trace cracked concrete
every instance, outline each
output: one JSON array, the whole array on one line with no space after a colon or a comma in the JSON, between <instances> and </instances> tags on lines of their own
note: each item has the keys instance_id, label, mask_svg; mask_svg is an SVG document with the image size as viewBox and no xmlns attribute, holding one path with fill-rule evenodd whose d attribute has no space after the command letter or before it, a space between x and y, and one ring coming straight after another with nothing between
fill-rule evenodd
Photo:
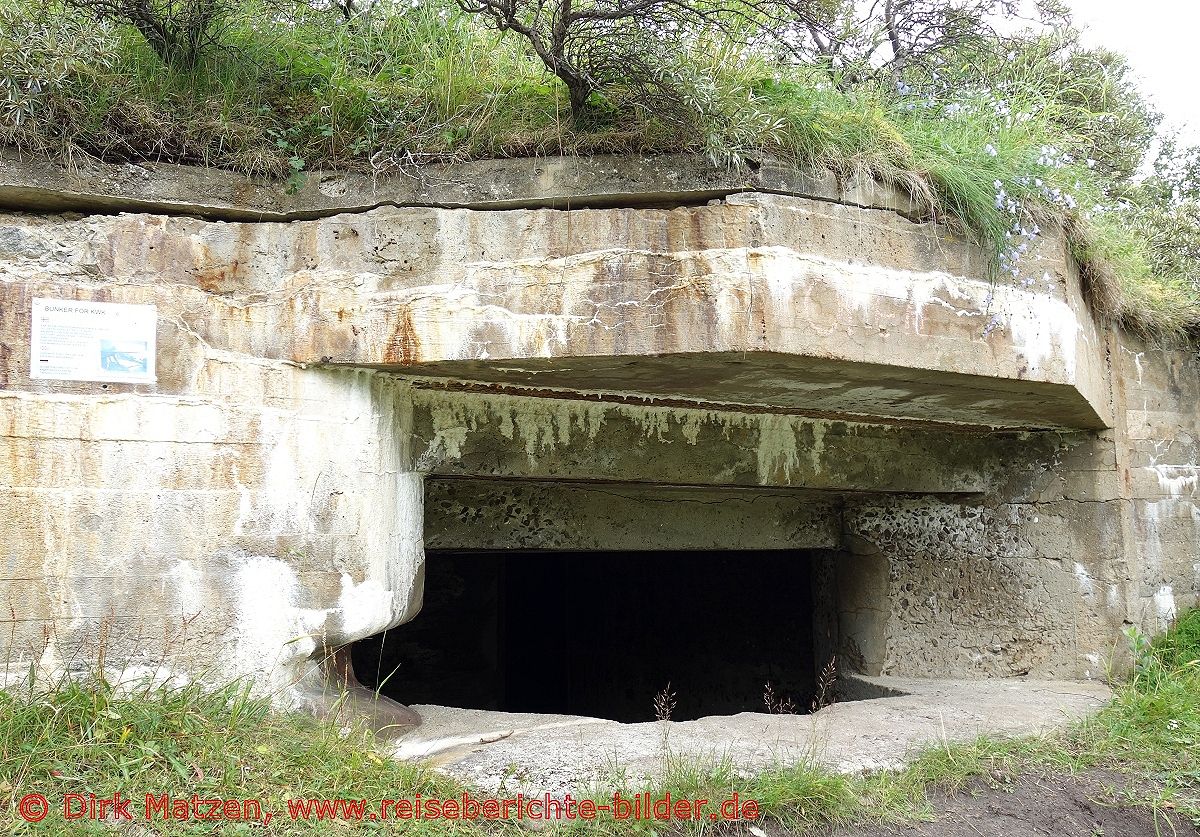
<instances>
[{"instance_id":1,"label":"cracked concrete","mask_svg":"<svg viewBox=\"0 0 1200 837\"><path fill-rule=\"evenodd\" d=\"M383 177L349 173L306 172L300 188L286 188L281 183L247 179L232 172L159 163L115 165L89 160L73 166L59 166L0 148L0 207L21 211L98 213L137 212L251 222L310 220L389 207L463 208L486 211L539 208L564 209L696 205L746 191L810 197L832 203L893 211L915 219L926 213L920 205L905 193L864 178L840 179L829 172L809 173L760 155L744 160L739 168L716 166L698 155L612 155L471 161L424 167Z\"/></svg>"},{"instance_id":2,"label":"cracked concrete","mask_svg":"<svg viewBox=\"0 0 1200 837\"><path fill-rule=\"evenodd\" d=\"M897 694L893 696L837 703L810 715L774 715L748 713L683 722L620 723L596 719L417 706L424 725L398 739L391 750L397 757L428 760L440 770L489 793L566 794L590 789L610 792L636 787L662 774L667 756L711 764L725 759L740 771L751 772L778 765L809 762L846 773L902 767L923 749L947 743L968 742L983 734L1020 736L1050 733L1095 711L1111 696L1101 684L1026 680L948 681L883 677L862 679L860 683Z\"/></svg>"},{"instance_id":3,"label":"cracked concrete","mask_svg":"<svg viewBox=\"0 0 1200 837\"><path fill-rule=\"evenodd\" d=\"M154 302L185 339L188 364L165 368L157 393L185 392L200 352L214 360L244 356L301 364L403 370L406 374L503 386L683 399L728 410L766 408L793 414L957 423L972 427L1100 429L1112 422L1094 326L1086 316L1077 274L1059 240L1030 256L1031 266L1056 279L1044 292L992 286L978 251L933 225L913 223L890 211L854 208L812 199L743 193L718 206L653 209L482 212L412 208L379 210L309 222L227 224L149 215L97 216L67 225L22 217L0 227L0 251L12 254L7 285L14 317L5 338L16 352L27 323L19 319L31 293ZM988 309L1003 315L1004 327L979 340Z\"/></svg>"}]
</instances>

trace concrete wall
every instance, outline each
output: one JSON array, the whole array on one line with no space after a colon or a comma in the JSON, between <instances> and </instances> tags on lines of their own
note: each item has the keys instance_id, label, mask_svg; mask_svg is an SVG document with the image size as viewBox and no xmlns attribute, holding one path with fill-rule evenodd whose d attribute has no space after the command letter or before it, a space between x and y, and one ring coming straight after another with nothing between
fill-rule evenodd
<instances>
[{"instance_id":1,"label":"concrete wall","mask_svg":"<svg viewBox=\"0 0 1200 837\"><path fill-rule=\"evenodd\" d=\"M0 216L0 617L10 675L37 660L47 672L88 666L104 644L109 665L216 679L246 675L285 703L300 703L321 682L314 669L333 648L417 617L422 591L423 537L442 547L746 544L842 547L834 567L839 650L866 672L952 676L1099 676L1127 621L1157 631L1200 592L1200 508L1196 501L1199 371L1194 354L1150 349L1093 322L1064 246L1050 238L1026 265L1035 288L991 287L980 252L940 227L916 221L900 195L856 192L789 174L767 195L721 186L718 203L669 207L661 184L622 197L595 181L598 164L559 162L530 195L492 195L491 209L412 207L385 192L340 208L329 194L307 220L246 221L253 208L164 197L157 179L152 214L115 215L122 197L50 172L29 188L9 177L0 194L7 205L44 211ZM157 385L32 381L28 378L31 301L35 296L155 304L158 311ZM609 208L566 211L493 207L563 204L566 184ZM69 207L99 214L51 214Z\"/></svg>"},{"instance_id":2,"label":"concrete wall","mask_svg":"<svg viewBox=\"0 0 1200 837\"><path fill-rule=\"evenodd\" d=\"M672 550L782 550L838 547L841 543L840 514L835 502L825 495L748 489L737 490L617 483L587 484L528 481L432 478L425 481L425 548L430 549L607 551Z\"/></svg>"},{"instance_id":3,"label":"concrete wall","mask_svg":"<svg viewBox=\"0 0 1200 837\"><path fill-rule=\"evenodd\" d=\"M1122 500L1122 533L1134 557L1128 579L1138 604L1131 620L1160 629L1182 610L1196 605L1200 582L1200 374L1200 355L1194 352L1170 352L1152 348L1128 337L1121 337L1112 355L1116 399L1123 408L1119 413L1116 450L1118 484L1107 490Z\"/></svg>"},{"instance_id":4,"label":"concrete wall","mask_svg":"<svg viewBox=\"0 0 1200 837\"><path fill-rule=\"evenodd\" d=\"M263 691L287 693L315 652L393 625L420 606L422 495L421 480L410 472L401 436L392 430L404 421L394 382L368 372L322 371L244 364L234 380L185 395L0 392L5 442L0 447L0 568L0 599L14 624L9 636L11 674L24 675L33 659L50 671L94 665L102 646L113 668L154 673L177 666L219 679L251 675Z\"/></svg>"}]
</instances>

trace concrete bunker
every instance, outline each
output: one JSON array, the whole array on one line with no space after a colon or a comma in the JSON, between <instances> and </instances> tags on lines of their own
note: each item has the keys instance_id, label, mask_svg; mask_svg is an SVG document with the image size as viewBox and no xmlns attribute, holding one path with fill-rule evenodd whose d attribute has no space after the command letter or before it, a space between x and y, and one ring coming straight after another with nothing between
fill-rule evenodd
<instances>
[{"instance_id":1,"label":"concrete bunker","mask_svg":"<svg viewBox=\"0 0 1200 837\"><path fill-rule=\"evenodd\" d=\"M6 598L20 616L2 644L14 660L56 672L106 638L112 666L221 682L243 678L285 708L339 707L354 642L422 630L444 592L437 574L458 556L577 562L614 554L788 553L814 560L809 623L814 665L836 652L843 684L853 671L911 697L837 704L812 716L707 717L673 726L671 746L697 754L727 747L746 766L811 755L815 741L829 743L821 759L839 767L879 766L878 741L853 742L870 729L901 747L998 731L1032 731L1088 710L1129 623L1156 633L1200 595L1196 354L1157 349L1092 316L1071 251L1053 234L1025 257L1037 288L993 283L978 247L913 214L907 197L884 186L810 176L772 163L737 175L689 158L508 161L353 187L348 195L299 197L207 172L212 199L189 193L194 171L142 178L102 165L66 174L6 161L0 261L0 470ZM385 723L412 728L397 754L420 756L451 750L455 772L491 788L539 742L561 757L561 779L587 779L569 768L618 756L634 770L653 771L661 736L654 724L575 723L569 741L552 736L542 716L416 704L417 714L389 710ZM152 308L158 352L152 384L31 377L35 298ZM739 573L714 569L713 587L738 585ZM683 719L689 690L674 681ZM745 574L765 588L770 572Z\"/></svg>"},{"instance_id":2,"label":"concrete bunker","mask_svg":"<svg viewBox=\"0 0 1200 837\"><path fill-rule=\"evenodd\" d=\"M355 644L352 658L360 682L401 703L529 713L576 715L630 722L655 720L657 695L668 689L676 702L670 718L689 721L703 716L767 711L765 692L769 685L776 708L805 713L817 698L819 670L831 661L827 638L837 632L832 609L816 599L824 557L819 550L559 551L474 551L427 552L424 607L412 622Z\"/></svg>"}]
</instances>

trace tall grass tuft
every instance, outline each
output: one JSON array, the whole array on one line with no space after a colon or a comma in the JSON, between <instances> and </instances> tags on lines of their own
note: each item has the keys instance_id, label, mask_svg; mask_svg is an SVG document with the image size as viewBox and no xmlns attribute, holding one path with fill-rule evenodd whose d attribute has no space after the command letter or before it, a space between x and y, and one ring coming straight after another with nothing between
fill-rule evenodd
<instances>
[{"instance_id":1,"label":"tall grass tuft","mask_svg":"<svg viewBox=\"0 0 1200 837\"><path fill-rule=\"evenodd\" d=\"M240 682L216 689L193 685L139 688L116 687L99 678L65 678L47 689L28 686L0 692L0 822L23 834L114 834L111 824L83 819L65 822L60 809L65 794L74 793L109 798L118 792L134 800L130 810L141 820L145 794L260 801L263 810L286 812L286 800L296 798L381 800L427 796L454 797L462 786L421 764L395 761L378 754L373 737L365 729L273 712L266 701L252 699ZM190 835L220 833L260 833L257 826L223 822L215 833L213 822L156 819L151 824L156 835ZM345 830L346 823L292 822L285 817L273 820L270 832L287 835L373 832ZM52 802L49 816L37 825L24 824L17 816L17 801L31 793L42 793ZM465 829L440 829L434 833L471 832Z\"/></svg>"}]
</instances>

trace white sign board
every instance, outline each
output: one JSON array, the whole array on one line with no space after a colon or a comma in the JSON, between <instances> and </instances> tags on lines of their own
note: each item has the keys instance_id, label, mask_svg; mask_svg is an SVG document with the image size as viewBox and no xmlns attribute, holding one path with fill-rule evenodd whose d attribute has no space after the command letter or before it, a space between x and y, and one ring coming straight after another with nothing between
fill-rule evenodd
<instances>
[{"instance_id":1,"label":"white sign board","mask_svg":"<svg viewBox=\"0 0 1200 837\"><path fill-rule=\"evenodd\" d=\"M30 377L34 379L69 380L134 383L155 383L156 327L156 306L35 298L32 304L32 323Z\"/></svg>"}]
</instances>

